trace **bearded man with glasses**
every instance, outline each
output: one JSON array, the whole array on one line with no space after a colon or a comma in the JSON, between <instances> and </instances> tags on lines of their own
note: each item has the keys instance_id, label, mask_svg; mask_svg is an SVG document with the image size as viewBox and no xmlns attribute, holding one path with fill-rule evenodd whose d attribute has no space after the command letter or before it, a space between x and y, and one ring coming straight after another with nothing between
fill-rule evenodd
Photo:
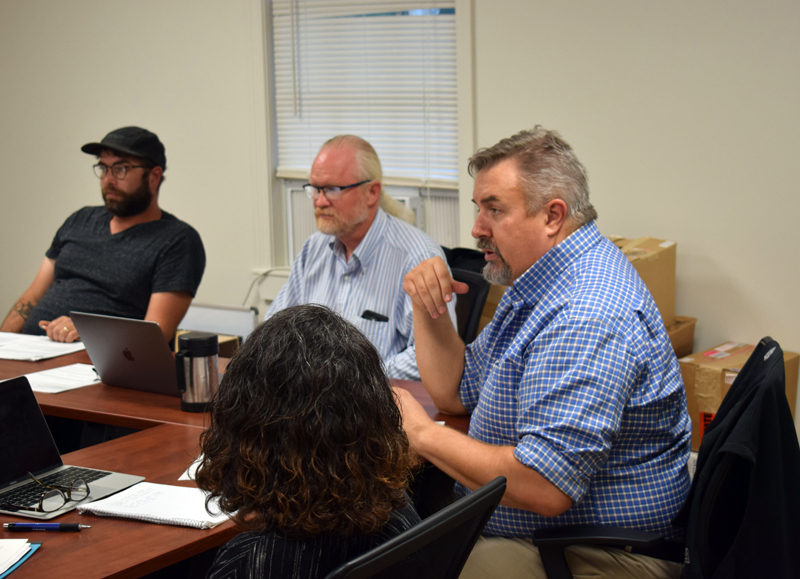
<instances>
[{"instance_id":1,"label":"bearded man with glasses","mask_svg":"<svg viewBox=\"0 0 800 579\"><path fill-rule=\"evenodd\" d=\"M158 198L166 167L165 148L155 134L139 127L125 127L111 132L100 143L88 143L81 148L83 152L97 156L98 162L92 167L100 182L104 206L84 207L70 216L57 232L33 282L17 301L0 327L0 331L47 335L55 341L71 342L80 338L68 313L78 311L156 321L168 341L172 338L200 283L205 267L205 253L199 234L190 226L159 208Z\"/></svg>"},{"instance_id":2,"label":"bearded man with glasses","mask_svg":"<svg viewBox=\"0 0 800 579\"><path fill-rule=\"evenodd\" d=\"M413 340L413 315L411 299L402 289L403 277L422 261L437 256L445 258L441 247L422 231L383 210L393 201L382 191L382 168L377 154L368 141L352 135L340 135L329 140L321 148L312 165L309 183L303 187L313 204L318 231L305 242L293 265L289 279L271 305L265 317L291 306L313 303L328 306L361 330L380 352L390 378L419 379ZM451 322L455 325L455 299L448 305Z\"/></svg>"}]
</instances>

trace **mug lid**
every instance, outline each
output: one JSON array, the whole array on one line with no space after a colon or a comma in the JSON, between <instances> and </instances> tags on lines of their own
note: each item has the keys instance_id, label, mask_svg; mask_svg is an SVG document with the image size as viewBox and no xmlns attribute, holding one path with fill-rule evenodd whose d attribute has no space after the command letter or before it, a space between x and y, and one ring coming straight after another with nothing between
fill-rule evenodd
<instances>
[{"instance_id":1,"label":"mug lid","mask_svg":"<svg viewBox=\"0 0 800 579\"><path fill-rule=\"evenodd\" d=\"M192 331L179 335L178 340L178 351L188 351L188 354L194 357L218 355L219 351L219 344L218 335L214 333L197 331Z\"/></svg>"}]
</instances>

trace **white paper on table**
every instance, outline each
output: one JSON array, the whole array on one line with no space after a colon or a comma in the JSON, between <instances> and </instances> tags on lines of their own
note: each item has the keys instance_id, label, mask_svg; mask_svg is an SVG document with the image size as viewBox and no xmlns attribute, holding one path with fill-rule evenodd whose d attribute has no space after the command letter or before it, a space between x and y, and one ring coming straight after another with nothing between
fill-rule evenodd
<instances>
[{"instance_id":1,"label":"white paper on table","mask_svg":"<svg viewBox=\"0 0 800 579\"><path fill-rule=\"evenodd\" d=\"M27 361L37 361L60 356L84 350L86 346L81 342L66 343L56 342L45 336L37 336L5 332L0 332L0 359Z\"/></svg>"},{"instance_id":2,"label":"white paper on table","mask_svg":"<svg viewBox=\"0 0 800 579\"><path fill-rule=\"evenodd\" d=\"M2 539L0 542L0 574L4 573L29 551L31 547L27 539Z\"/></svg>"},{"instance_id":3,"label":"white paper on table","mask_svg":"<svg viewBox=\"0 0 800 579\"><path fill-rule=\"evenodd\" d=\"M88 364L78 363L72 365L31 373L26 375L33 391L43 393L57 393L99 383L100 379L93 366Z\"/></svg>"},{"instance_id":4,"label":"white paper on table","mask_svg":"<svg viewBox=\"0 0 800 579\"><path fill-rule=\"evenodd\" d=\"M178 480L195 480L195 475L198 467L203 458L202 453L198 458L194 460L179 478Z\"/></svg>"}]
</instances>

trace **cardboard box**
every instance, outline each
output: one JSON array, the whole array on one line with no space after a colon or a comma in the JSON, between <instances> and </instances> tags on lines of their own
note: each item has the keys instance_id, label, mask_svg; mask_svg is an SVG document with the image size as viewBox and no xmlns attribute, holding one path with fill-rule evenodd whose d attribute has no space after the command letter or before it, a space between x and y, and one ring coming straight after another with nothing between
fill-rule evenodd
<instances>
[{"instance_id":1,"label":"cardboard box","mask_svg":"<svg viewBox=\"0 0 800 579\"><path fill-rule=\"evenodd\" d=\"M486 325L490 322L503 295L508 286L492 284L483 309L479 323L478 333L483 330Z\"/></svg>"},{"instance_id":2,"label":"cardboard box","mask_svg":"<svg viewBox=\"0 0 800 579\"><path fill-rule=\"evenodd\" d=\"M667 241L650 237L644 237L637 239L629 239L619 236L609 236L610 240L615 243L628 258L650 291L658 307L665 326L669 326L675 322L675 288L676 244L672 241Z\"/></svg>"},{"instance_id":3,"label":"cardboard box","mask_svg":"<svg viewBox=\"0 0 800 579\"><path fill-rule=\"evenodd\" d=\"M675 282L676 248L675 242L648 237L631 240L620 236L609 236L610 240L616 244L629 259L649 289L659 309L665 326L670 326L675 323ZM502 296L508 286L500 285L492 285L482 313L479 325L479 333L490 322ZM693 321L681 324L676 330L681 329L679 339L684 343L693 341L694 318L680 318ZM691 352L691 346L686 354Z\"/></svg>"},{"instance_id":4,"label":"cardboard box","mask_svg":"<svg viewBox=\"0 0 800 579\"><path fill-rule=\"evenodd\" d=\"M693 351L693 343L696 318L681 316L675 316L675 321L666 328L670 340L677 357L680 358L690 355Z\"/></svg>"},{"instance_id":5,"label":"cardboard box","mask_svg":"<svg viewBox=\"0 0 800 579\"><path fill-rule=\"evenodd\" d=\"M697 319L692 317L682 316L675 316L674 322L666 327L667 332L677 357L681 357L689 355L693 350L694 329ZM479 324L479 333L490 322L502 296L508 286L498 285L492 285L482 312Z\"/></svg>"},{"instance_id":6,"label":"cardboard box","mask_svg":"<svg viewBox=\"0 0 800 579\"><path fill-rule=\"evenodd\" d=\"M754 349L754 346L735 342L727 342L713 348L679 359L681 370L686 391L688 408L692 423L692 449L698 451L704 430L711 421L734 380ZM786 380L786 394L790 409L794 415L800 357L797 353L784 352Z\"/></svg>"}]
</instances>

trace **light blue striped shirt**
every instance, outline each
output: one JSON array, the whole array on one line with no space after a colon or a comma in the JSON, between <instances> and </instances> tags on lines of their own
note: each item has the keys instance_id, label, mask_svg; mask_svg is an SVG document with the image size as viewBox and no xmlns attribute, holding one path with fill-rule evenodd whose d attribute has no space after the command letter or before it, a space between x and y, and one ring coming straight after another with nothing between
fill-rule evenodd
<instances>
[{"instance_id":1,"label":"light blue striped shirt","mask_svg":"<svg viewBox=\"0 0 800 579\"><path fill-rule=\"evenodd\" d=\"M420 230L390 215L379 209L373 223L364 238L347 261L344 245L333 236L317 232L308 238L293 264L289 279L267 311L265 319L278 311L291 306L312 303L328 306L360 329L377 348L383 359L389 376L393 378L419 380L419 375L413 341L413 320L411 300L402 287L404 276L423 260L436 256L445 257L440 246ZM388 322L364 319L362 315L367 309L388 318ZM455 326L455 298L449 305L450 316Z\"/></svg>"}]
</instances>

